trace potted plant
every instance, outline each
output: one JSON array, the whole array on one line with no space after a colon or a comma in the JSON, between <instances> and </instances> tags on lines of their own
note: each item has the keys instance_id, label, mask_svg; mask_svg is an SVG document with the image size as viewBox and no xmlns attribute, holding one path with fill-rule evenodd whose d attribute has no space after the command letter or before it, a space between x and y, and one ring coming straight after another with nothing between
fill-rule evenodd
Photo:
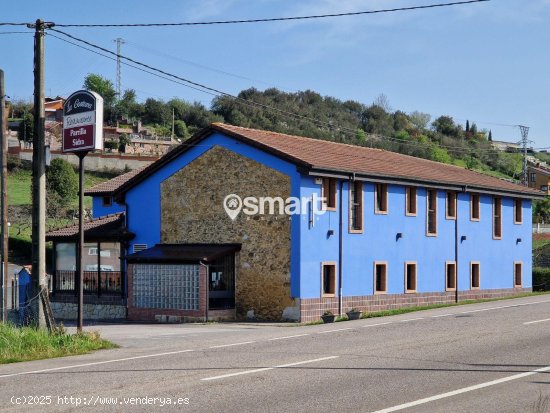
<instances>
[{"instance_id":1,"label":"potted plant","mask_svg":"<svg viewBox=\"0 0 550 413\"><path fill-rule=\"evenodd\" d=\"M321 317L324 323L333 323L335 320L335 316L330 310L326 310Z\"/></svg>"},{"instance_id":2,"label":"potted plant","mask_svg":"<svg viewBox=\"0 0 550 413\"><path fill-rule=\"evenodd\" d=\"M361 318L362 312L356 308L354 307L349 310L346 313L349 320L357 320Z\"/></svg>"}]
</instances>

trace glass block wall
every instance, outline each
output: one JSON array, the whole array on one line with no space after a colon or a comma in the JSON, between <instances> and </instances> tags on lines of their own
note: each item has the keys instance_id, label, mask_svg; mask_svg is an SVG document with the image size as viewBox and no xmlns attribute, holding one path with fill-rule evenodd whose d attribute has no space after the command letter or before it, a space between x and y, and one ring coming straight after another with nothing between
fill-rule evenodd
<instances>
[{"instance_id":1,"label":"glass block wall","mask_svg":"<svg viewBox=\"0 0 550 413\"><path fill-rule=\"evenodd\" d=\"M176 309L181 310L199 310L199 265L179 265L135 264L133 274L133 287L134 307L140 308Z\"/></svg>"}]
</instances>

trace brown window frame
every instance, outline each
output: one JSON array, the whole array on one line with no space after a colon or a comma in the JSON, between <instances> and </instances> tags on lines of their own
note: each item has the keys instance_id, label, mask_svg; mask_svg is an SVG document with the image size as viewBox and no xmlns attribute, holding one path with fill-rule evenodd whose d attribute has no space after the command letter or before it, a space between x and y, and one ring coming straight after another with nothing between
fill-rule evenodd
<instances>
[{"instance_id":1,"label":"brown window frame","mask_svg":"<svg viewBox=\"0 0 550 413\"><path fill-rule=\"evenodd\" d=\"M514 274L514 281L513 279L514 284L514 288L521 288L523 279L522 280L523 267L523 263L520 261L514 261L514 271L513 276ZM519 269L519 284L518 281L518 267Z\"/></svg>"},{"instance_id":2,"label":"brown window frame","mask_svg":"<svg viewBox=\"0 0 550 413\"><path fill-rule=\"evenodd\" d=\"M111 207L113 204L113 200L112 196L103 196L102 199L102 206L105 207Z\"/></svg>"},{"instance_id":3,"label":"brown window frame","mask_svg":"<svg viewBox=\"0 0 550 413\"><path fill-rule=\"evenodd\" d=\"M349 233L363 233L364 226L363 207L363 197L364 199L363 182L361 181L350 181L349 186Z\"/></svg>"},{"instance_id":4,"label":"brown window frame","mask_svg":"<svg viewBox=\"0 0 550 413\"><path fill-rule=\"evenodd\" d=\"M388 184L384 183L375 183L374 190L374 210L375 214L388 214ZM380 200L380 205L378 204Z\"/></svg>"},{"instance_id":5,"label":"brown window frame","mask_svg":"<svg viewBox=\"0 0 550 413\"><path fill-rule=\"evenodd\" d=\"M387 289L388 285L387 281L388 275L388 265L386 261L375 261L373 267L373 291L375 295L387 294ZM377 268L379 267L384 268L383 277L383 281L382 285L384 288L379 290L377 289L378 283L378 277Z\"/></svg>"},{"instance_id":6,"label":"brown window frame","mask_svg":"<svg viewBox=\"0 0 550 413\"><path fill-rule=\"evenodd\" d=\"M470 264L470 289L472 290L476 290L480 289L480 262L478 261L471 261ZM478 268L475 271L474 268Z\"/></svg>"},{"instance_id":7,"label":"brown window frame","mask_svg":"<svg viewBox=\"0 0 550 413\"><path fill-rule=\"evenodd\" d=\"M336 276L337 270L337 263L332 261L325 262L321 262L321 297L335 297L337 289L337 280ZM332 292L325 292L325 267L330 271L327 275L333 280L329 280L329 290Z\"/></svg>"},{"instance_id":8,"label":"brown window frame","mask_svg":"<svg viewBox=\"0 0 550 413\"><path fill-rule=\"evenodd\" d=\"M456 220L457 218L457 193L452 191L447 191L446 194L446 209L445 207L446 215L446 219L451 220Z\"/></svg>"},{"instance_id":9,"label":"brown window frame","mask_svg":"<svg viewBox=\"0 0 550 413\"><path fill-rule=\"evenodd\" d=\"M431 189L427 188L426 191L426 235L429 236L433 236L433 237L437 236L437 205L438 191L435 189ZM433 221L434 231L430 231L430 221L431 223L430 216L430 194L434 194L433 197L434 202L433 217Z\"/></svg>"},{"instance_id":10,"label":"brown window frame","mask_svg":"<svg viewBox=\"0 0 550 413\"><path fill-rule=\"evenodd\" d=\"M471 195L470 193L470 220L472 221L479 222L480 220L480 194L476 193L472 193Z\"/></svg>"},{"instance_id":11,"label":"brown window frame","mask_svg":"<svg viewBox=\"0 0 550 413\"><path fill-rule=\"evenodd\" d=\"M456 261L446 261L445 264L445 290L448 291L456 291L456 287L457 281L456 273L457 268L456 265ZM453 273L451 279L449 276L449 267L452 266L453 268ZM450 285L449 281L452 281L452 285Z\"/></svg>"},{"instance_id":12,"label":"brown window frame","mask_svg":"<svg viewBox=\"0 0 550 413\"><path fill-rule=\"evenodd\" d=\"M404 264L404 285L405 293L416 293L417 289L417 262L413 261L406 261ZM409 288L409 278L408 280L409 273L408 271L409 267L414 267L414 278L413 287L415 288Z\"/></svg>"},{"instance_id":13,"label":"brown window frame","mask_svg":"<svg viewBox=\"0 0 550 413\"><path fill-rule=\"evenodd\" d=\"M492 228L493 234L493 239L498 240L502 239L502 198L494 196L493 199L493 224Z\"/></svg>"},{"instance_id":14,"label":"brown window frame","mask_svg":"<svg viewBox=\"0 0 550 413\"><path fill-rule=\"evenodd\" d=\"M321 196L323 199L322 206L323 204L323 210L330 211L335 211L337 204L336 198L337 198L337 178L322 178L321 191Z\"/></svg>"},{"instance_id":15,"label":"brown window frame","mask_svg":"<svg viewBox=\"0 0 550 413\"><path fill-rule=\"evenodd\" d=\"M406 187L405 200L405 215L408 216L417 216L417 187L408 186Z\"/></svg>"},{"instance_id":16,"label":"brown window frame","mask_svg":"<svg viewBox=\"0 0 550 413\"><path fill-rule=\"evenodd\" d=\"M514 201L514 224L522 224L523 222L523 200L520 198L515 198Z\"/></svg>"}]
</instances>

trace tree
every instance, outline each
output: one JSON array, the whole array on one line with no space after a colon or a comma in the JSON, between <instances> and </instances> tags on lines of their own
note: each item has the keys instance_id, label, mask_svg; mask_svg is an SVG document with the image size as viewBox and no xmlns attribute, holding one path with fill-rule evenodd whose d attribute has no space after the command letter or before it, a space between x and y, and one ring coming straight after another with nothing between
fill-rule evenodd
<instances>
[{"instance_id":1,"label":"tree","mask_svg":"<svg viewBox=\"0 0 550 413\"><path fill-rule=\"evenodd\" d=\"M34 116L30 113L26 113L20 125L18 133L18 140L26 142L32 142L34 137Z\"/></svg>"},{"instance_id":2,"label":"tree","mask_svg":"<svg viewBox=\"0 0 550 413\"><path fill-rule=\"evenodd\" d=\"M55 192L60 198L59 202L66 207L78 194L78 176L69 162L60 158L52 159L50 166L46 172L47 191Z\"/></svg>"},{"instance_id":3,"label":"tree","mask_svg":"<svg viewBox=\"0 0 550 413\"><path fill-rule=\"evenodd\" d=\"M118 149L119 153L125 153L125 150L126 146L131 144L131 140L129 136L126 134L124 133L119 136L119 140Z\"/></svg>"},{"instance_id":4,"label":"tree","mask_svg":"<svg viewBox=\"0 0 550 413\"><path fill-rule=\"evenodd\" d=\"M116 109L117 113L126 115L128 117L132 118L141 117L143 109L141 104L137 103L136 98L136 91L132 89L128 89L124 91L122 98L118 101L116 105Z\"/></svg>"},{"instance_id":5,"label":"tree","mask_svg":"<svg viewBox=\"0 0 550 413\"><path fill-rule=\"evenodd\" d=\"M85 78L83 85L85 89L96 92L103 98L104 102L105 118L108 119L112 118L114 110L114 106L116 101L116 92L114 88L113 83L109 80L105 78L100 75L94 74L88 74Z\"/></svg>"},{"instance_id":6,"label":"tree","mask_svg":"<svg viewBox=\"0 0 550 413\"><path fill-rule=\"evenodd\" d=\"M174 133L177 137L182 139L184 140L189 138L190 134L184 121L180 120L176 120L174 123Z\"/></svg>"},{"instance_id":7,"label":"tree","mask_svg":"<svg viewBox=\"0 0 550 413\"><path fill-rule=\"evenodd\" d=\"M465 132L470 132L470 127L469 120L466 121Z\"/></svg>"},{"instance_id":8,"label":"tree","mask_svg":"<svg viewBox=\"0 0 550 413\"><path fill-rule=\"evenodd\" d=\"M430 121L431 117L429 114L420 112L418 111L414 111L409 114L409 119L410 121L417 129L422 130L427 129L428 125Z\"/></svg>"},{"instance_id":9,"label":"tree","mask_svg":"<svg viewBox=\"0 0 550 413\"><path fill-rule=\"evenodd\" d=\"M489 130L488 141L492 142L493 138L492 140L492 132L493 131Z\"/></svg>"},{"instance_id":10,"label":"tree","mask_svg":"<svg viewBox=\"0 0 550 413\"><path fill-rule=\"evenodd\" d=\"M459 128L455 124L453 118L449 116L441 116L435 120L432 125L435 131L444 135L452 137L457 137L460 135Z\"/></svg>"},{"instance_id":11,"label":"tree","mask_svg":"<svg viewBox=\"0 0 550 413\"><path fill-rule=\"evenodd\" d=\"M538 200L534 201L533 210L533 217L535 222L540 223L545 223L550 222L550 198L546 196L546 198L542 200Z\"/></svg>"}]
</instances>

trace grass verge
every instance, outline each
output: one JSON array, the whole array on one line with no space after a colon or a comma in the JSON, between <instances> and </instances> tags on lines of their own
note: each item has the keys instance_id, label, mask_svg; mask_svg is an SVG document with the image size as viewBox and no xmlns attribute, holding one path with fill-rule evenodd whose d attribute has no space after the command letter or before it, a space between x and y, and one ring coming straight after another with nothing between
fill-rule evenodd
<instances>
[{"instance_id":1,"label":"grass verge","mask_svg":"<svg viewBox=\"0 0 550 413\"><path fill-rule=\"evenodd\" d=\"M449 303L433 304L424 306L406 307L396 309L376 311L377 312L366 312L362 314L362 319L370 318L391 316L426 310L441 308L458 306L479 303L498 301L513 299L518 298L550 294L550 292L529 292L518 294L513 296L487 299L471 300L466 300L455 303ZM312 325L323 324L323 320L321 320L311 322L297 325ZM336 317L335 322L348 321L347 316Z\"/></svg>"},{"instance_id":2,"label":"grass verge","mask_svg":"<svg viewBox=\"0 0 550 413\"><path fill-rule=\"evenodd\" d=\"M118 347L114 344L101 338L97 332L88 332L71 335L64 332L50 334L47 330L24 327L19 328L9 324L0 324L0 364L5 364L17 362L60 357L72 355L85 354L95 350L113 348Z\"/></svg>"}]
</instances>

